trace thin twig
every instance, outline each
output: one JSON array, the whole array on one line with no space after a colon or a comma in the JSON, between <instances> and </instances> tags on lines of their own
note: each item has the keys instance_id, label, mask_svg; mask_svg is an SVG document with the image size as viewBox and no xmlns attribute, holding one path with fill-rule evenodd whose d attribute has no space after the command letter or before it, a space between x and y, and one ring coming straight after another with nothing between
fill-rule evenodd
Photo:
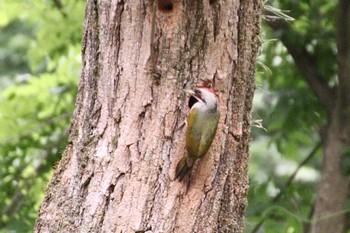
<instances>
[{"instance_id":1,"label":"thin twig","mask_svg":"<svg viewBox=\"0 0 350 233\"><path fill-rule=\"evenodd\" d=\"M10 137L1 139L0 142L0 146L9 143L9 142L21 139L43 128L53 124L60 120L70 118L72 114L71 112L68 112L46 120L42 123L31 128L17 135Z\"/></svg>"},{"instance_id":2,"label":"thin twig","mask_svg":"<svg viewBox=\"0 0 350 233\"><path fill-rule=\"evenodd\" d=\"M312 159L312 158L320 148L322 146L322 142L320 141L319 141L312 150L306 158L302 161L301 162L292 174L291 174L286 183L277 196L276 196L271 200L271 204L274 204L279 201L284 194L285 192L292 183L295 177L301 168ZM264 216L260 221L254 228L251 232L252 233L256 233L264 222L266 220L267 216Z\"/></svg>"}]
</instances>

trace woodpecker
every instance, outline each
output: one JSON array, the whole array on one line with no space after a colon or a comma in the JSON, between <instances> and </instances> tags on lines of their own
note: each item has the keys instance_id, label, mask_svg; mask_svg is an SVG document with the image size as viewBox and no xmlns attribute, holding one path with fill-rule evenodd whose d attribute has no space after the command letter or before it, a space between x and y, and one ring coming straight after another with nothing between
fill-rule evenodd
<instances>
[{"instance_id":1,"label":"woodpecker","mask_svg":"<svg viewBox=\"0 0 350 233\"><path fill-rule=\"evenodd\" d=\"M184 91L190 96L188 104L190 111L187 121L186 140L186 152L177 165L176 170L176 178L181 181L193 166L196 160L202 158L208 151L214 139L220 116L220 110L218 104L218 99L214 91L206 87L198 87L193 90L184 89Z\"/></svg>"}]
</instances>

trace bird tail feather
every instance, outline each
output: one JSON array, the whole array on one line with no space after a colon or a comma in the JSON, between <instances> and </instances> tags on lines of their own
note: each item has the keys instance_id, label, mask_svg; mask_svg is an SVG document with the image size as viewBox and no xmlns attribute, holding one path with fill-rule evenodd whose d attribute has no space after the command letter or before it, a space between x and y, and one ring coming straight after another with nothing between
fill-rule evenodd
<instances>
[{"instance_id":1,"label":"bird tail feather","mask_svg":"<svg viewBox=\"0 0 350 233\"><path fill-rule=\"evenodd\" d=\"M184 155L181 160L178 163L176 169L176 177L179 181L183 181L182 180L189 171L191 170L192 166L188 166L187 159L186 155L185 157Z\"/></svg>"}]
</instances>

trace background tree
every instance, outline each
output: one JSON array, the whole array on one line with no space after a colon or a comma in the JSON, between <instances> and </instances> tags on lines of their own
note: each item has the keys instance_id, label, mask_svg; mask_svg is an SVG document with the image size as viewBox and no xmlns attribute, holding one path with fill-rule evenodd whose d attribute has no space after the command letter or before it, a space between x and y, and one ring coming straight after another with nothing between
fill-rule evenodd
<instances>
[{"instance_id":1,"label":"background tree","mask_svg":"<svg viewBox=\"0 0 350 233\"><path fill-rule=\"evenodd\" d=\"M67 148L48 187L36 225L36 232L68 231L73 232L103 231L144 232L148 230L170 232L238 232L242 230L242 220L246 204L248 147L250 127L250 113L254 88L255 62L259 44L260 2L256 1L178 1L166 0L137 2L109 1L91 1L87 3L83 45L83 68L76 105ZM184 122L187 110L187 99L180 89L210 83L220 97L222 115L216 139L208 156L200 162L187 183L174 180L174 168L184 152Z\"/></svg>"},{"instance_id":2,"label":"background tree","mask_svg":"<svg viewBox=\"0 0 350 233\"><path fill-rule=\"evenodd\" d=\"M289 9L288 15L296 19L292 24L271 16L271 11L267 12L267 34L269 38L275 37L279 38L281 43L266 43L263 61L271 70L273 75L260 82L263 89L272 89L275 94L262 94L266 102L263 109L258 110L259 115L266 121L264 125L278 151L285 157L284 162L299 158L301 166L294 165L281 167L278 162L269 164L270 174L286 175L290 174L288 182L283 179L258 181L264 184L252 190L252 195L258 195L262 192L268 192L275 198L266 213L270 218L264 222L264 229L274 228L276 221L285 224L286 230L294 230L298 232L343 232L346 228L345 214L349 209L347 198L349 190L349 173L348 154L350 129L349 102L350 79L349 64L349 28L346 23L350 14L349 1L284 1L274 2L274 6L283 9ZM316 170L320 170L320 179L317 186L310 186L309 182L316 182L313 178ZM315 170L303 166L312 159ZM317 154L321 155L320 145L322 145L324 157L314 158ZM301 171L300 167L304 168L297 178L292 170ZM295 177L299 181L292 186L290 185ZM258 229L262 221L258 222L253 232ZM281 201L281 195L285 196L285 201ZM278 210L272 213L271 209Z\"/></svg>"}]
</instances>

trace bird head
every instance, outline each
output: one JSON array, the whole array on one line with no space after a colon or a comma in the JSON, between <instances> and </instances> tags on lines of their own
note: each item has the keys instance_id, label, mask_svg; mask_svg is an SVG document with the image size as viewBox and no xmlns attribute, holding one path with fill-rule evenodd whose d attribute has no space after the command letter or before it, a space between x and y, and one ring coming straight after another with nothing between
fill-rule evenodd
<instances>
[{"instance_id":1,"label":"bird head","mask_svg":"<svg viewBox=\"0 0 350 233\"><path fill-rule=\"evenodd\" d=\"M191 109L194 108L204 108L208 110L214 111L218 111L218 98L214 91L212 89L205 87L198 87L193 90L185 89L184 90L190 97L188 104L188 105Z\"/></svg>"}]
</instances>

